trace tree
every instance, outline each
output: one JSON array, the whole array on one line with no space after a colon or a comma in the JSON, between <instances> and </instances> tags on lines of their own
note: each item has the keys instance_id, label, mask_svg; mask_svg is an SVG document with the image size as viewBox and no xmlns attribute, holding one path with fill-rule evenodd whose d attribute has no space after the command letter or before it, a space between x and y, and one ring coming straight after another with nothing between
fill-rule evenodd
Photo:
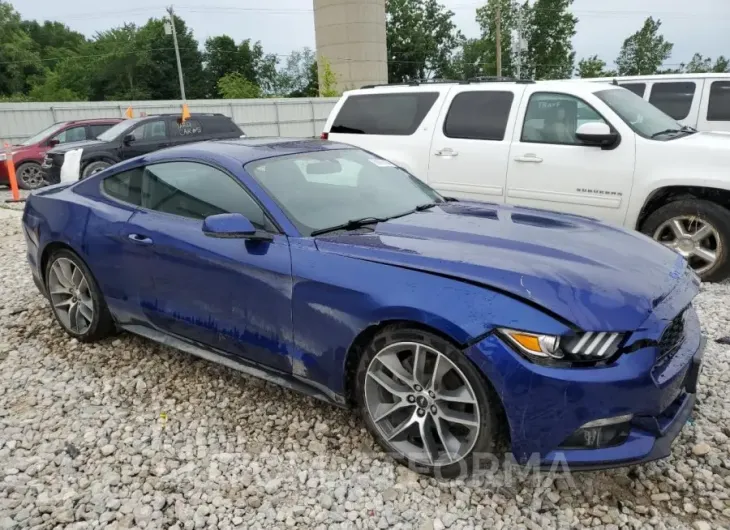
<instances>
[{"instance_id":1,"label":"tree","mask_svg":"<svg viewBox=\"0 0 730 530\"><path fill-rule=\"evenodd\" d=\"M448 69L453 53L464 39L452 20L454 13L435 0L386 0L388 76L391 82L400 82L408 80L423 79L438 75Z\"/></svg>"},{"instance_id":2,"label":"tree","mask_svg":"<svg viewBox=\"0 0 730 530\"><path fill-rule=\"evenodd\" d=\"M464 74L465 78L485 76L493 76L497 75L496 60L496 25L498 7L500 15L501 45L501 57L502 75L506 77L516 76L516 72L513 66L515 58L512 53L511 36L517 27L517 9L522 10L523 20L523 28L528 31L531 12L530 5L526 2L521 6L517 6L510 0L490 0L485 4L476 10L476 20L480 28L480 39L467 42L462 49L462 55ZM523 33L523 38L527 39L527 35ZM522 58L527 58L525 53Z\"/></svg>"},{"instance_id":3,"label":"tree","mask_svg":"<svg viewBox=\"0 0 730 530\"><path fill-rule=\"evenodd\" d=\"M704 57L697 52L692 58L689 63L681 65L680 71L686 73L723 73L728 71L729 61L723 56L718 57L716 61L714 61L709 57Z\"/></svg>"},{"instance_id":4,"label":"tree","mask_svg":"<svg viewBox=\"0 0 730 530\"><path fill-rule=\"evenodd\" d=\"M218 89L218 83L221 78L230 73L242 73L245 69L241 64L242 55L239 51L239 47L231 37L224 35L208 38L206 41L203 55L205 63L205 71L208 87L207 92L208 96L213 97L222 96Z\"/></svg>"},{"instance_id":5,"label":"tree","mask_svg":"<svg viewBox=\"0 0 730 530\"><path fill-rule=\"evenodd\" d=\"M280 95L288 97L317 97L319 92L317 78L317 68L314 52L310 49L305 47L302 51L293 51L287 58L286 65L279 73L278 90Z\"/></svg>"},{"instance_id":6,"label":"tree","mask_svg":"<svg viewBox=\"0 0 730 530\"><path fill-rule=\"evenodd\" d=\"M624 76L646 75L655 74L661 66L671 55L673 44L667 41L659 32L661 22L650 17L645 20L643 27L624 41L621 51L616 61L619 75Z\"/></svg>"},{"instance_id":7,"label":"tree","mask_svg":"<svg viewBox=\"0 0 730 530\"><path fill-rule=\"evenodd\" d=\"M42 61L34 42L28 34L22 28L20 16L9 3L0 0L0 95L10 96L8 95L28 93L29 81L32 76L43 74Z\"/></svg>"},{"instance_id":8,"label":"tree","mask_svg":"<svg viewBox=\"0 0 730 530\"><path fill-rule=\"evenodd\" d=\"M606 70L606 63L596 55L580 60L577 69L577 75L581 78L589 78L604 77L607 75Z\"/></svg>"},{"instance_id":9,"label":"tree","mask_svg":"<svg viewBox=\"0 0 730 530\"><path fill-rule=\"evenodd\" d=\"M527 72L531 74L534 79L561 79L571 77L573 73L575 54L572 47L572 39L576 32L577 19L569 10L574 0L536 0L530 10Z\"/></svg>"},{"instance_id":10,"label":"tree","mask_svg":"<svg viewBox=\"0 0 730 530\"><path fill-rule=\"evenodd\" d=\"M80 33L72 30L62 23L46 21L42 24L36 21L22 21L21 26L34 43L34 48L44 62L45 67L54 68L57 61L79 53L87 43L87 39Z\"/></svg>"},{"instance_id":11,"label":"tree","mask_svg":"<svg viewBox=\"0 0 730 530\"><path fill-rule=\"evenodd\" d=\"M321 71L320 96L325 97L336 97L340 95L337 89L337 78L331 67L331 65L328 59L324 57L320 57L320 62L319 60Z\"/></svg>"},{"instance_id":12,"label":"tree","mask_svg":"<svg viewBox=\"0 0 730 530\"><path fill-rule=\"evenodd\" d=\"M256 84L247 79L241 74L237 72L233 72L225 75L218 80L217 85L217 89L223 98L228 99L252 99L261 97L261 88Z\"/></svg>"}]
</instances>

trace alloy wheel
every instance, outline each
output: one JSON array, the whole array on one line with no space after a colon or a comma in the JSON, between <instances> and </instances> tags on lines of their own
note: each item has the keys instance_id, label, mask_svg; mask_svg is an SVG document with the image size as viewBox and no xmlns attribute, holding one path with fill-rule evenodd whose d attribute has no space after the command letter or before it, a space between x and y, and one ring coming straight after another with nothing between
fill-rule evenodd
<instances>
[{"instance_id":1,"label":"alloy wheel","mask_svg":"<svg viewBox=\"0 0 730 530\"><path fill-rule=\"evenodd\" d=\"M48 284L49 294L57 316L63 325L73 333L81 335L88 331L94 319L94 307L88 281L83 272L72 260L63 257L57 259L51 266L49 273Z\"/></svg>"},{"instance_id":2,"label":"alloy wheel","mask_svg":"<svg viewBox=\"0 0 730 530\"><path fill-rule=\"evenodd\" d=\"M370 418L385 441L397 451L410 460L427 466L439 466L452 464L461 460L470 453L479 435L480 421L477 399L472 387L462 371L445 355L431 347L416 342L400 342L388 346L376 354L368 366L364 386L366 407Z\"/></svg>"},{"instance_id":3,"label":"alloy wheel","mask_svg":"<svg viewBox=\"0 0 730 530\"><path fill-rule=\"evenodd\" d=\"M702 274L715 266L722 251L722 243L717 229L707 221L694 216L679 216L666 221L659 226L654 233L654 239L684 256L697 274Z\"/></svg>"},{"instance_id":4,"label":"alloy wheel","mask_svg":"<svg viewBox=\"0 0 730 530\"><path fill-rule=\"evenodd\" d=\"M20 168L17 176L27 189L35 189L40 187L45 184L45 180L41 168L33 163Z\"/></svg>"}]
</instances>

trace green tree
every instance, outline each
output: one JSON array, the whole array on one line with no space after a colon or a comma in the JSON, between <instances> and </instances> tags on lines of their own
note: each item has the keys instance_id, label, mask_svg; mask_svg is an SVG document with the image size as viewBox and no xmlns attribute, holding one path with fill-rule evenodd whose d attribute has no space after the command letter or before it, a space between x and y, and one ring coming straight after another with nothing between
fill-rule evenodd
<instances>
[{"instance_id":1,"label":"green tree","mask_svg":"<svg viewBox=\"0 0 730 530\"><path fill-rule=\"evenodd\" d=\"M324 57L320 57L319 66L321 69L319 80L321 81L319 85L321 97L336 97L340 95L339 91L337 89L337 77L331 67L331 64L328 59Z\"/></svg>"},{"instance_id":2,"label":"green tree","mask_svg":"<svg viewBox=\"0 0 730 530\"><path fill-rule=\"evenodd\" d=\"M575 52L572 47L572 39L576 32L576 25L578 20L569 10L574 0L536 0L532 6L529 19L529 37L527 67L526 73L535 79L560 79L572 77L574 69Z\"/></svg>"},{"instance_id":3,"label":"green tree","mask_svg":"<svg viewBox=\"0 0 730 530\"><path fill-rule=\"evenodd\" d=\"M242 73L241 60L241 56L238 46L232 38L226 35L211 37L206 40L203 57L205 62L205 72L208 85L207 94L211 97L222 96L218 90L218 81L226 75L232 73Z\"/></svg>"},{"instance_id":4,"label":"green tree","mask_svg":"<svg viewBox=\"0 0 730 530\"><path fill-rule=\"evenodd\" d=\"M433 74L439 76L450 67L452 56L463 40L463 37L456 27L452 20L454 13L435 0L386 0L388 76L391 82L430 78Z\"/></svg>"},{"instance_id":5,"label":"green tree","mask_svg":"<svg viewBox=\"0 0 730 530\"><path fill-rule=\"evenodd\" d=\"M712 70L712 72L717 73L726 73L730 72L730 59L723 56L719 56L716 60Z\"/></svg>"},{"instance_id":6,"label":"green tree","mask_svg":"<svg viewBox=\"0 0 730 530\"><path fill-rule=\"evenodd\" d=\"M588 78L605 77L611 74L606 69L606 63L596 55L582 59L578 62L577 71L578 78Z\"/></svg>"},{"instance_id":7,"label":"green tree","mask_svg":"<svg viewBox=\"0 0 730 530\"><path fill-rule=\"evenodd\" d=\"M222 97L226 99L252 99L262 97L261 88L256 84L247 79L241 74L237 72L233 72L225 75L218 80L217 88Z\"/></svg>"},{"instance_id":8,"label":"green tree","mask_svg":"<svg viewBox=\"0 0 730 530\"><path fill-rule=\"evenodd\" d=\"M80 33L72 30L62 23L58 22L46 21L42 24L36 21L21 21L21 27L30 37L34 44L35 49L43 61L46 67L54 68L57 62L65 58L79 53L87 43L87 39Z\"/></svg>"},{"instance_id":9,"label":"green tree","mask_svg":"<svg viewBox=\"0 0 730 530\"><path fill-rule=\"evenodd\" d=\"M283 69L279 72L279 81L277 82L279 95L287 97L314 97L318 96L317 68L314 52L310 49L305 47L302 51L293 51L287 58L286 64Z\"/></svg>"},{"instance_id":10,"label":"green tree","mask_svg":"<svg viewBox=\"0 0 730 530\"><path fill-rule=\"evenodd\" d=\"M671 55L673 44L667 41L659 32L661 21L649 17L645 21L641 29L625 40L616 62L619 75L625 76L648 75L657 73L661 66Z\"/></svg>"},{"instance_id":11,"label":"green tree","mask_svg":"<svg viewBox=\"0 0 730 530\"><path fill-rule=\"evenodd\" d=\"M0 95L26 94L30 86L30 80L32 76L42 75L44 71L41 58L34 42L22 26L20 16L10 4L0 0Z\"/></svg>"}]
</instances>

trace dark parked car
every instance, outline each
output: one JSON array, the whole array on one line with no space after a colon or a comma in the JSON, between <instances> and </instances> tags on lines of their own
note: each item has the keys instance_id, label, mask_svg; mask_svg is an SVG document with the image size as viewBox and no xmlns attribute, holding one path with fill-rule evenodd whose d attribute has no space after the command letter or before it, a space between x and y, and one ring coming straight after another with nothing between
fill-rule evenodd
<instances>
[{"instance_id":1,"label":"dark parked car","mask_svg":"<svg viewBox=\"0 0 730 530\"><path fill-rule=\"evenodd\" d=\"M222 114L191 114L191 118L183 123L180 119L180 113L149 116L122 121L99 136L94 140L72 143L52 149L47 154L42 166L46 182L60 183L60 174L64 159L65 153L73 149L83 148L80 171L81 180L118 162L149 153L164 148L203 140L240 138L245 135L240 128L228 117Z\"/></svg>"},{"instance_id":2,"label":"dark parked car","mask_svg":"<svg viewBox=\"0 0 730 530\"><path fill-rule=\"evenodd\" d=\"M21 144L12 146L13 158L19 187L26 189L35 189L45 184L41 166L48 150L56 146L94 138L122 120L118 118L104 118L58 122L44 129L26 140ZM4 164L5 154L0 154L0 183L4 184L8 183L8 175L6 165Z\"/></svg>"}]
</instances>

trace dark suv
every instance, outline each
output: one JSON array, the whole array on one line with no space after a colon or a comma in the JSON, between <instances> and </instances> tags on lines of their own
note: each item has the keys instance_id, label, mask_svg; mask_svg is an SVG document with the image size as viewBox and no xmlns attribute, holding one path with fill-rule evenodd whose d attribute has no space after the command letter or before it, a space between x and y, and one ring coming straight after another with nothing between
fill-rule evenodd
<instances>
[{"instance_id":1,"label":"dark suv","mask_svg":"<svg viewBox=\"0 0 730 530\"><path fill-rule=\"evenodd\" d=\"M42 165L45 179L48 183L59 183L65 153L74 149L82 148L80 171L80 179L107 168L115 163L167 147L204 140L234 138L245 136L239 127L228 117L222 114L205 114L193 113L190 118L183 123L179 113L157 115L125 120L110 128L91 141L69 143L49 150Z\"/></svg>"}]
</instances>

